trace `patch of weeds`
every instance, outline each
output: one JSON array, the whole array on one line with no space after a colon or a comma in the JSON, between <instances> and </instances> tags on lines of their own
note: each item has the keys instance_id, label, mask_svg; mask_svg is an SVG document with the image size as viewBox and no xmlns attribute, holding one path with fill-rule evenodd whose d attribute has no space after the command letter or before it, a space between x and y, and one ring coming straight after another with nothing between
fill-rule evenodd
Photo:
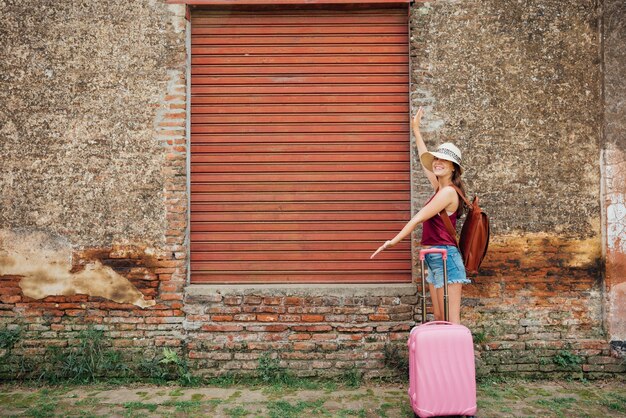
<instances>
[{"instance_id":1,"label":"patch of weeds","mask_svg":"<svg viewBox=\"0 0 626 418\"><path fill-rule=\"evenodd\" d=\"M10 405L13 407L22 409L27 408L32 405L34 401L38 398L38 393L33 393L25 394L17 392L18 393L4 393L0 394L0 405Z\"/></svg>"},{"instance_id":2,"label":"patch of weeds","mask_svg":"<svg viewBox=\"0 0 626 418\"><path fill-rule=\"evenodd\" d=\"M377 410L375 411L378 417L383 418L388 418L388 417L387 413L389 409L393 408L393 405L385 402L386 403L381 404Z\"/></svg>"},{"instance_id":3,"label":"patch of weeds","mask_svg":"<svg viewBox=\"0 0 626 418\"><path fill-rule=\"evenodd\" d=\"M298 401L297 403L293 404L283 400L269 402L267 406L269 416L272 418L299 418L305 416L318 416L324 414L326 416L327 412L323 406L325 399L320 399L314 402L302 401Z\"/></svg>"},{"instance_id":4,"label":"patch of weeds","mask_svg":"<svg viewBox=\"0 0 626 418\"><path fill-rule=\"evenodd\" d=\"M237 390L239 391L236 391L229 396L228 401L232 401L237 399L241 397L241 391Z\"/></svg>"},{"instance_id":5,"label":"patch of weeds","mask_svg":"<svg viewBox=\"0 0 626 418\"><path fill-rule=\"evenodd\" d=\"M197 383L197 379L194 378L190 372L188 364L184 358L180 358L176 352L172 349L165 347L163 350L163 357L158 363L165 364L172 364L176 366L177 375L177 379L182 385L187 386Z\"/></svg>"},{"instance_id":6,"label":"patch of weeds","mask_svg":"<svg viewBox=\"0 0 626 418\"><path fill-rule=\"evenodd\" d=\"M150 412L155 412L159 405L152 403L135 402L137 401L134 402L127 402L123 404L124 408L130 411L135 411L144 409L149 411Z\"/></svg>"},{"instance_id":7,"label":"patch of weeds","mask_svg":"<svg viewBox=\"0 0 626 418\"><path fill-rule=\"evenodd\" d=\"M353 366L345 371L343 375L343 380L348 387L355 388L359 388L362 383L362 374L357 367L353 365Z\"/></svg>"},{"instance_id":8,"label":"patch of weeds","mask_svg":"<svg viewBox=\"0 0 626 418\"><path fill-rule=\"evenodd\" d=\"M484 385L479 388L479 392L486 397L489 398L497 400L501 400L503 397L502 393L502 389L498 386L494 385Z\"/></svg>"},{"instance_id":9,"label":"patch of weeds","mask_svg":"<svg viewBox=\"0 0 626 418\"><path fill-rule=\"evenodd\" d=\"M44 380L53 384L66 380L77 383L95 382L99 377L112 374L119 375L127 375L131 370L122 362L121 353L108 348L108 342L102 330L98 330L90 326L78 334L79 346L63 349L56 347L48 347L44 355L44 366L39 375L39 380Z\"/></svg>"},{"instance_id":10,"label":"patch of weeds","mask_svg":"<svg viewBox=\"0 0 626 418\"><path fill-rule=\"evenodd\" d=\"M209 386L228 387L238 385L253 385L258 384L259 379L255 377L240 375L228 371L222 375L215 377L207 378L203 380L203 384Z\"/></svg>"},{"instance_id":11,"label":"patch of weeds","mask_svg":"<svg viewBox=\"0 0 626 418\"><path fill-rule=\"evenodd\" d=\"M408 355L405 355L400 349L398 345L394 344L386 343L383 348L384 359L384 363L385 367L395 371L402 376L408 376Z\"/></svg>"},{"instance_id":12,"label":"patch of weeds","mask_svg":"<svg viewBox=\"0 0 626 418\"><path fill-rule=\"evenodd\" d=\"M177 388L173 390L169 393L169 396L175 397L179 397L184 395L184 393L182 389L181 388Z\"/></svg>"},{"instance_id":13,"label":"patch of weeds","mask_svg":"<svg viewBox=\"0 0 626 418\"><path fill-rule=\"evenodd\" d=\"M617 393L610 392L599 402L604 406L613 411L624 413L626 413L626 395L617 394Z\"/></svg>"},{"instance_id":14,"label":"patch of weeds","mask_svg":"<svg viewBox=\"0 0 626 418\"><path fill-rule=\"evenodd\" d=\"M352 409L343 409L338 411L338 415L337 416L341 418L348 417L353 417L366 418L366 413L365 409L356 410Z\"/></svg>"},{"instance_id":15,"label":"patch of weeds","mask_svg":"<svg viewBox=\"0 0 626 418\"><path fill-rule=\"evenodd\" d=\"M201 401L204 397L204 394L198 393L194 393L193 395L192 393L191 399L192 401L197 402Z\"/></svg>"},{"instance_id":16,"label":"patch of weeds","mask_svg":"<svg viewBox=\"0 0 626 418\"><path fill-rule=\"evenodd\" d=\"M214 408L218 406L219 405L224 402L222 399L211 399L205 402L210 405Z\"/></svg>"},{"instance_id":17,"label":"patch of weeds","mask_svg":"<svg viewBox=\"0 0 626 418\"><path fill-rule=\"evenodd\" d=\"M263 382L271 384L289 384L293 379L286 369L280 367L278 358L272 358L267 352L259 358L257 369L258 376Z\"/></svg>"},{"instance_id":18,"label":"patch of weeds","mask_svg":"<svg viewBox=\"0 0 626 418\"><path fill-rule=\"evenodd\" d=\"M224 412L228 417L235 418L242 417L246 416L250 414L247 410L240 406L238 406L234 408L226 408L225 407Z\"/></svg>"},{"instance_id":19,"label":"patch of weeds","mask_svg":"<svg viewBox=\"0 0 626 418\"><path fill-rule=\"evenodd\" d=\"M29 408L25 412L25 416L36 418L44 418L55 417L55 411L57 407L57 402L53 401L48 396L44 396L37 400L37 404Z\"/></svg>"},{"instance_id":20,"label":"patch of weeds","mask_svg":"<svg viewBox=\"0 0 626 418\"><path fill-rule=\"evenodd\" d=\"M553 358L553 362L558 365L562 367L569 367L578 365L582 363L582 358L579 356L572 353L568 350L560 350Z\"/></svg>"},{"instance_id":21,"label":"patch of weeds","mask_svg":"<svg viewBox=\"0 0 626 418\"><path fill-rule=\"evenodd\" d=\"M73 405L80 406L94 406L100 403L100 401L96 398L90 396L78 401Z\"/></svg>"},{"instance_id":22,"label":"patch of weeds","mask_svg":"<svg viewBox=\"0 0 626 418\"><path fill-rule=\"evenodd\" d=\"M5 349L10 351L19 340L20 339L21 329L19 328L10 329L6 328L2 328L4 329L0 329L0 349Z\"/></svg>"},{"instance_id":23,"label":"patch of weeds","mask_svg":"<svg viewBox=\"0 0 626 418\"><path fill-rule=\"evenodd\" d=\"M414 413L411 406L409 402L404 401L399 404L401 412L401 416L408 417L413 417Z\"/></svg>"},{"instance_id":24,"label":"patch of weeds","mask_svg":"<svg viewBox=\"0 0 626 418\"><path fill-rule=\"evenodd\" d=\"M148 393L149 392L140 391L135 393L137 394L135 395L137 395L143 398L147 397Z\"/></svg>"},{"instance_id":25,"label":"patch of weeds","mask_svg":"<svg viewBox=\"0 0 626 418\"><path fill-rule=\"evenodd\" d=\"M323 391L324 389L325 393L331 393L336 391L337 389L337 383L329 380L329 381L324 382L323 387Z\"/></svg>"},{"instance_id":26,"label":"patch of weeds","mask_svg":"<svg viewBox=\"0 0 626 418\"><path fill-rule=\"evenodd\" d=\"M374 395L373 390L369 389L365 392L352 394L349 397L350 400L358 400L365 399L370 398L368 399L373 399Z\"/></svg>"},{"instance_id":27,"label":"patch of weeds","mask_svg":"<svg viewBox=\"0 0 626 418\"><path fill-rule=\"evenodd\" d=\"M96 414L84 411L81 411L77 416L77 418L100 418L100 416L96 415Z\"/></svg>"},{"instance_id":28,"label":"patch of weeds","mask_svg":"<svg viewBox=\"0 0 626 418\"><path fill-rule=\"evenodd\" d=\"M559 416L563 416L563 410L576 405L577 401L575 398L569 397L558 397L560 398L540 399L535 403L546 408L555 413Z\"/></svg>"},{"instance_id":29,"label":"patch of weeds","mask_svg":"<svg viewBox=\"0 0 626 418\"><path fill-rule=\"evenodd\" d=\"M476 332L472 332L473 342L480 345L484 344L488 342L488 339L486 331L474 331Z\"/></svg>"}]
</instances>

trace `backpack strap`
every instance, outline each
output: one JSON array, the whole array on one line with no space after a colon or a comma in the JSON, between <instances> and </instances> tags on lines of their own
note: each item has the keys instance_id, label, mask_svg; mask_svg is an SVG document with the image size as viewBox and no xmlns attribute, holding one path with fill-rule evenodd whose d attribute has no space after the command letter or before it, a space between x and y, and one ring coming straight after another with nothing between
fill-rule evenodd
<instances>
[{"instance_id":1,"label":"backpack strap","mask_svg":"<svg viewBox=\"0 0 626 418\"><path fill-rule=\"evenodd\" d=\"M447 213L446 212L445 207L439 214L442 219L445 226L447 230L453 238L455 242L457 247L458 247L458 238L455 230Z\"/></svg>"},{"instance_id":2,"label":"backpack strap","mask_svg":"<svg viewBox=\"0 0 626 418\"><path fill-rule=\"evenodd\" d=\"M442 219L445 226L447 230L453 238L458 248L458 238L456 232L448 215L444 208L439 214ZM462 191L458 187L453 184L451 185L455 190L460 197L464 200L468 207L471 207L471 204Z\"/></svg>"}]
</instances>

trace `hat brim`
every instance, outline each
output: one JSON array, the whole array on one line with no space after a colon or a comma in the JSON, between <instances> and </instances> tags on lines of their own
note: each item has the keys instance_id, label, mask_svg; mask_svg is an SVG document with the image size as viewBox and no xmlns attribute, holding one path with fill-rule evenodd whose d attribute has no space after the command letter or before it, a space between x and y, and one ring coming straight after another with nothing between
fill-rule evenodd
<instances>
[{"instance_id":1,"label":"hat brim","mask_svg":"<svg viewBox=\"0 0 626 418\"><path fill-rule=\"evenodd\" d=\"M420 161L424 168L433 173L432 165L435 158L446 160L452 162L458 166L461 171L459 174L461 174L464 168L456 161L453 158L446 154L435 152L424 152L420 157Z\"/></svg>"}]
</instances>

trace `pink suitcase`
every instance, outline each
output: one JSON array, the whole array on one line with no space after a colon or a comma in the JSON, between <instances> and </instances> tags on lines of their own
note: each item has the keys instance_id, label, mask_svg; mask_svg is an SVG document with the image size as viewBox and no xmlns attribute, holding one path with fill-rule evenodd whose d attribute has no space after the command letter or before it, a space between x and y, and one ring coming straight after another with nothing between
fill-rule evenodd
<instances>
[{"instance_id":1,"label":"pink suitcase","mask_svg":"<svg viewBox=\"0 0 626 418\"><path fill-rule=\"evenodd\" d=\"M476 386L473 339L470 331L467 327L443 321L426 322L426 287L424 269L425 255L429 253L441 253L444 261L444 318L448 320L448 299L446 265L447 253L445 249L432 248L419 251L422 273L422 324L412 329L408 340L409 354L409 396L412 408L416 416L423 417L458 415L474 416L476 412Z\"/></svg>"}]
</instances>

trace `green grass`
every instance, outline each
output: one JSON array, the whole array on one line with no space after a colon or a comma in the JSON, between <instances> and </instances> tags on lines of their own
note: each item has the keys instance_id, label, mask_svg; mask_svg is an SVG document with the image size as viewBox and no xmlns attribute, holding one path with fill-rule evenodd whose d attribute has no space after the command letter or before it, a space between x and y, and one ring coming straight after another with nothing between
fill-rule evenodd
<instances>
[{"instance_id":1,"label":"green grass","mask_svg":"<svg viewBox=\"0 0 626 418\"><path fill-rule=\"evenodd\" d=\"M227 415L229 417L233 418L244 417L250 414L250 412L240 406L239 406L232 408L228 409L228 408L224 409L224 411Z\"/></svg>"},{"instance_id":2,"label":"green grass","mask_svg":"<svg viewBox=\"0 0 626 418\"><path fill-rule=\"evenodd\" d=\"M43 397L37 401L37 404L29 408L25 412L25 416L36 418L47 418L56 416L55 411L57 407L58 402L52 401L47 397Z\"/></svg>"},{"instance_id":3,"label":"green grass","mask_svg":"<svg viewBox=\"0 0 626 418\"><path fill-rule=\"evenodd\" d=\"M193 395L192 393L191 400L194 401L201 401L204 397L206 395L199 393L194 393Z\"/></svg>"},{"instance_id":4,"label":"green grass","mask_svg":"<svg viewBox=\"0 0 626 418\"><path fill-rule=\"evenodd\" d=\"M223 398L215 399L207 392L181 387L129 386L126 393L136 396L140 402L127 402L109 403L106 391L118 389L115 385L99 383L91 385L37 386L35 391L26 384L0 386L0 416L53 417L107 417L112 415L129 417L168 416L188 416L275 417L279 418L298 417L360 417L366 413L378 417L411 417L410 407L404 386L383 386L370 382L361 390L352 390L341 380L332 382L319 380L301 386L313 386L317 392L303 399L296 388L283 384L261 384L258 380L255 386L238 386L232 389ZM508 378L478 384L478 405L484 416L557 417L570 417L626 416L626 385L617 381L570 382L566 380L554 381L532 381ZM159 394L168 400L160 404L154 403L153 398ZM259 401L251 405L251 395ZM348 392L332 394L339 390Z\"/></svg>"},{"instance_id":5,"label":"green grass","mask_svg":"<svg viewBox=\"0 0 626 418\"><path fill-rule=\"evenodd\" d=\"M393 404L384 402L386 403L381 404L377 410L375 411L378 417L383 418L388 418L387 411L388 413L389 409L393 408Z\"/></svg>"},{"instance_id":6,"label":"green grass","mask_svg":"<svg viewBox=\"0 0 626 418\"><path fill-rule=\"evenodd\" d=\"M342 418L353 417L366 418L366 411L363 409L358 410L350 409L343 409L339 411L338 410L337 417Z\"/></svg>"},{"instance_id":7,"label":"green grass","mask_svg":"<svg viewBox=\"0 0 626 418\"><path fill-rule=\"evenodd\" d=\"M198 401L191 401L167 401L162 404L164 406L170 406L174 407L177 412L182 412L187 413L199 411L204 402Z\"/></svg>"},{"instance_id":8,"label":"green grass","mask_svg":"<svg viewBox=\"0 0 626 418\"><path fill-rule=\"evenodd\" d=\"M150 412L155 412L159 405L152 403L135 402L137 401L133 402L127 402L123 404L123 407L128 410L133 411L140 410L144 409L149 411Z\"/></svg>"},{"instance_id":9,"label":"green grass","mask_svg":"<svg viewBox=\"0 0 626 418\"><path fill-rule=\"evenodd\" d=\"M324 399L320 399L314 402L306 401L299 401L294 404L283 400L271 402L268 403L268 413L271 418L299 418L301 417L325 415L329 413L322 407L325 401Z\"/></svg>"},{"instance_id":10,"label":"green grass","mask_svg":"<svg viewBox=\"0 0 626 418\"><path fill-rule=\"evenodd\" d=\"M555 397L547 399L539 399L535 403L546 408L560 417L565 417L564 409L566 410L577 406L577 400L572 397L563 397L553 398Z\"/></svg>"},{"instance_id":11,"label":"green grass","mask_svg":"<svg viewBox=\"0 0 626 418\"><path fill-rule=\"evenodd\" d=\"M354 366L349 369L345 371L342 377L345 384L347 386L350 388L359 388L362 383L362 373Z\"/></svg>"},{"instance_id":12,"label":"green grass","mask_svg":"<svg viewBox=\"0 0 626 418\"><path fill-rule=\"evenodd\" d=\"M94 406L99 404L100 400L98 398L91 396L89 396L77 402L73 405L80 406Z\"/></svg>"},{"instance_id":13,"label":"green grass","mask_svg":"<svg viewBox=\"0 0 626 418\"><path fill-rule=\"evenodd\" d=\"M604 406L613 411L614 411L626 414L626 394L619 394L611 392L606 394L600 402L600 404Z\"/></svg>"},{"instance_id":14,"label":"green grass","mask_svg":"<svg viewBox=\"0 0 626 418\"><path fill-rule=\"evenodd\" d=\"M184 395L182 388L177 388L173 390L169 393L169 396L175 397L179 397Z\"/></svg>"}]
</instances>

